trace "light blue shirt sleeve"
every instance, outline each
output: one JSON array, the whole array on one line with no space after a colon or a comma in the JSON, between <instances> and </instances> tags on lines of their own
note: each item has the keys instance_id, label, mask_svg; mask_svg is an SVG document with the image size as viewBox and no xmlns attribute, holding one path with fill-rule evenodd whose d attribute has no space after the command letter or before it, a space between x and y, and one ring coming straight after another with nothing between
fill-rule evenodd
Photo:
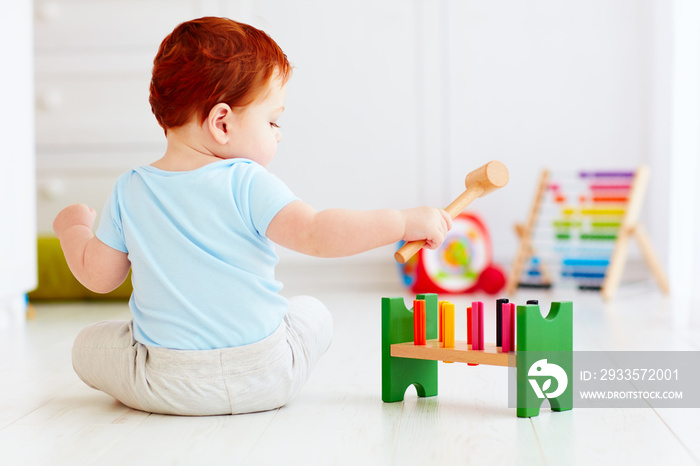
<instances>
[{"instance_id":1,"label":"light blue shirt sleeve","mask_svg":"<svg viewBox=\"0 0 700 466\"><path fill-rule=\"evenodd\" d=\"M121 252L128 253L123 232L116 185L109 197L104 206L96 233L97 238L106 245Z\"/></svg>"},{"instance_id":2,"label":"light blue shirt sleeve","mask_svg":"<svg viewBox=\"0 0 700 466\"><path fill-rule=\"evenodd\" d=\"M250 227L261 237L266 237L266 232L272 220L281 209L297 198L281 180L258 164L251 164L248 171L245 182L238 186L234 186L234 190L244 190L248 192L238 193L238 198L247 200L238 208L249 209L246 215Z\"/></svg>"}]
</instances>

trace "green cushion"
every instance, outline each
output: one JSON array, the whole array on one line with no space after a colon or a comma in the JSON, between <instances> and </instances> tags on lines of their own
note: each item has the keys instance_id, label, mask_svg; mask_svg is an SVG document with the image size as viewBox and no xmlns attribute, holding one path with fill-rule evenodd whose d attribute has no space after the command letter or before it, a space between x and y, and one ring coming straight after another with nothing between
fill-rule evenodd
<instances>
[{"instance_id":1,"label":"green cushion","mask_svg":"<svg viewBox=\"0 0 700 466\"><path fill-rule=\"evenodd\" d=\"M29 300L67 300L100 299L124 300L130 297L132 289L130 273L126 280L116 289L109 293L101 294L90 291L77 281L72 274L65 260L58 238L54 237L39 237L37 245L38 267L38 288L28 294Z\"/></svg>"}]
</instances>

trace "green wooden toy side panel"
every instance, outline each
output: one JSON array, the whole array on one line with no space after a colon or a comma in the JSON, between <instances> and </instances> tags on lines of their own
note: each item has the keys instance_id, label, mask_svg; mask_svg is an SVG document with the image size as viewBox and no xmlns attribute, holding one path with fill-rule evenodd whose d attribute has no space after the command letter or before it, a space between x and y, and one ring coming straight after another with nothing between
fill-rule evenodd
<instances>
[{"instance_id":1,"label":"green wooden toy side panel","mask_svg":"<svg viewBox=\"0 0 700 466\"><path fill-rule=\"evenodd\" d=\"M403 401L406 389L411 385L415 385L419 397L436 396L438 387L437 370L437 361L411 359L403 358L393 358L390 354L390 345L398 343L412 342L414 337L413 328L413 312L406 307L403 298L382 298L382 401L387 402ZM424 299L426 303L426 339L437 339L437 313L438 299L436 294L417 295L416 299Z\"/></svg>"},{"instance_id":2,"label":"green wooden toy side panel","mask_svg":"<svg viewBox=\"0 0 700 466\"><path fill-rule=\"evenodd\" d=\"M543 318L538 305L517 306L517 413L517 417L533 417L539 414L541 404L544 400L538 397L531 384L530 379L538 380L529 374L530 369L536 362L546 358L547 364L555 364L561 367L567 375L567 386L565 391L556 398L547 398L553 411L571 410L573 406L573 306L572 302L552 302L548 316Z\"/></svg>"}]
</instances>

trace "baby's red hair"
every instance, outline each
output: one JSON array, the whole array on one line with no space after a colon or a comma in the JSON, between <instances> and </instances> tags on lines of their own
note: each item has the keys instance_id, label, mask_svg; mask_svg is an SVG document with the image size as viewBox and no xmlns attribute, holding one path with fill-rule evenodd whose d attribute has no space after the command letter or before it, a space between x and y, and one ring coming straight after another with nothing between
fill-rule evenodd
<instances>
[{"instance_id":1,"label":"baby's red hair","mask_svg":"<svg viewBox=\"0 0 700 466\"><path fill-rule=\"evenodd\" d=\"M200 124L205 121L211 109L218 103L226 103L233 109L241 108L255 101L265 91L275 71L279 72L283 82L288 79L292 68L286 56L274 40L262 31L251 26L225 18L205 17L180 24L163 41L154 60L149 101L154 115L165 131L186 124L194 115L200 119Z\"/></svg>"}]
</instances>

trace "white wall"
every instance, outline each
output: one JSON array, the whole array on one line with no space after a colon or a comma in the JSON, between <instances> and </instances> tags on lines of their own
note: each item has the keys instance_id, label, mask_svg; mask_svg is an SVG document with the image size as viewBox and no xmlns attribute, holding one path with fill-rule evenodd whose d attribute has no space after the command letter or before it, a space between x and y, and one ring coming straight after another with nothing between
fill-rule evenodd
<instances>
[{"instance_id":1,"label":"white wall","mask_svg":"<svg viewBox=\"0 0 700 466\"><path fill-rule=\"evenodd\" d=\"M693 0L678 0L674 3L673 18L673 54L671 106L671 129L669 167L670 178L669 195L669 277L673 294L678 300L677 305L687 311L691 309L690 302L693 298L700 304L700 242L697 237L700 232L700 189L697 185L700 174L700 27L700 3Z\"/></svg>"},{"instance_id":2,"label":"white wall","mask_svg":"<svg viewBox=\"0 0 700 466\"><path fill-rule=\"evenodd\" d=\"M541 167L558 169L630 167L649 162L654 169L645 216L653 241L665 261L668 232L668 165L670 77L666 71L671 51L671 3L660 0L600 0L568 2L553 0L488 2L473 0L362 0L346 2L260 0L256 1L100 1L57 0L47 3L60 5L37 23L37 85L44 104L39 114L40 231L48 229L52 217L63 203L81 201L100 207L116 175L133 163L148 163L162 151L162 136L147 107L146 96L150 64L160 39L179 21L206 14L226 15L262 27L278 41L296 67L282 124L284 139L272 167L300 196L318 208L334 206L353 208L408 207L416 204L445 205L462 190L465 173L492 159L503 160L511 170L510 186L472 204L486 219L494 240L496 258L508 265L517 245L512 223L524 220ZM383 251L362 255L358 260L390 260L391 254Z\"/></svg>"},{"instance_id":3,"label":"white wall","mask_svg":"<svg viewBox=\"0 0 700 466\"><path fill-rule=\"evenodd\" d=\"M0 117L0 215L0 328L6 327L11 320L20 322L24 319L19 314L23 308L23 295L36 286L35 178L33 80L32 52L32 11L31 2L7 2L3 7L3 17L7 19L0 30L0 55L3 61L3 71L0 75L0 101L4 105Z\"/></svg>"},{"instance_id":4,"label":"white wall","mask_svg":"<svg viewBox=\"0 0 700 466\"><path fill-rule=\"evenodd\" d=\"M516 245L511 225L515 219L524 220L533 196L538 174L543 167L564 171L585 168L633 168L650 160L651 107L654 90L652 80L654 61L652 45L655 40L649 1L634 0L570 2L542 1L521 2L513 0L496 2L449 2L450 106L450 185L456 185L462 173L483 160L502 159L511 169L512 181L502 194L486 200L474 208L486 209L494 240L507 258L512 256Z\"/></svg>"},{"instance_id":5,"label":"white wall","mask_svg":"<svg viewBox=\"0 0 700 466\"><path fill-rule=\"evenodd\" d=\"M517 246L512 224L525 219L539 172L544 167L566 171L581 168L632 168L642 163L657 163L662 178L667 167L667 130L655 118L668 118L669 89L659 79L657 67L668 59L669 2L630 0L573 2L508 0L496 2L447 0L382 3L383 8L363 4L314 12L296 6L285 9L257 7L266 22L284 30L284 17L304 30L304 40L296 30L286 30L279 38L298 67L290 92L292 102L289 135L280 154L293 154L277 164L289 180L303 188L305 197L323 206L336 204L364 208L384 205L407 206L415 202L444 206L463 189L464 175L492 158L506 162L511 172L510 186L472 204L485 217L494 240L496 257L508 264ZM647 209L645 216L654 243L665 258L668 220L666 209L658 209L652 222ZM415 166L417 178L386 176L387 161L398 166L397 158ZM647 206L659 198L668 199L667 187L653 176ZM385 185L381 198L373 190L357 191L357 179L364 183ZM333 88L335 94L318 98L319 89ZM304 171L294 170L300 160L311 164ZM307 114L295 113L302 103ZM662 147L653 153L655 139ZM340 112L329 113L331 106Z\"/></svg>"}]
</instances>

